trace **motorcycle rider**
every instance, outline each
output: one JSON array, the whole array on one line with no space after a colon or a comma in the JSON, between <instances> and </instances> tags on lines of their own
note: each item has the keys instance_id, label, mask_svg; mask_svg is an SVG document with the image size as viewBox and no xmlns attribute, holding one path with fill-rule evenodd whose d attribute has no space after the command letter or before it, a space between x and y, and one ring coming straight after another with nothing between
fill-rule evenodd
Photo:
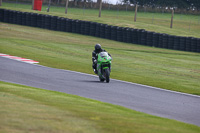
<instances>
[{"instance_id":1,"label":"motorcycle rider","mask_svg":"<svg viewBox=\"0 0 200 133\"><path fill-rule=\"evenodd\" d=\"M95 47L95 49L92 53L92 57L93 65L92 66L95 73L96 75L97 73L97 62L98 54L101 52L107 52L106 50L102 49L100 44L96 44ZM110 54L108 53L108 55L112 58Z\"/></svg>"}]
</instances>

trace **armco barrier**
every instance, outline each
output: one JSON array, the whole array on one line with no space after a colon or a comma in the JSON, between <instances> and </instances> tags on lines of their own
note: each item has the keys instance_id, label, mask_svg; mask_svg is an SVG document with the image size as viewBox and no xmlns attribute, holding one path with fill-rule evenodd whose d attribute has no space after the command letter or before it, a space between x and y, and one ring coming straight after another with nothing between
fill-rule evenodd
<instances>
[{"instance_id":1,"label":"armco barrier","mask_svg":"<svg viewBox=\"0 0 200 133\"><path fill-rule=\"evenodd\" d=\"M30 26L35 27L43 28L51 30L55 30L59 31L76 33L80 34L87 35L104 38L122 42L137 44L150 46L164 48L184 51L199 52L200 52L200 38L186 37L175 36L171 35L152 32L147 31L143 29L135 29L133 28L113 26L99 23L79 20L76 20L54 16L47 15L34 13L16 11L12 10L4 9L0 8L0 22Z\"/></svg>"}]
</instances>

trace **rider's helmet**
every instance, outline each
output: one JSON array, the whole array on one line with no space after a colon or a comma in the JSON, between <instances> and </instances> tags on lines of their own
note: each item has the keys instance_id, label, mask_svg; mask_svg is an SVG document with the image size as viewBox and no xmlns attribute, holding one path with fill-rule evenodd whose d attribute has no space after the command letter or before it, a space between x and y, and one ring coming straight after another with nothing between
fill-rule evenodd
<instances>
[{"instance_id":1,"label":"rider's helmet","mask_svg":"<svg viewBox=\"0 0 200 133\"><path fill-rule=\"evenodd\" d=\"M96 52L100 52L101 48L101 45L100 44L96 44L95 46L95 50Z\"/></svg>"}]
</instances>

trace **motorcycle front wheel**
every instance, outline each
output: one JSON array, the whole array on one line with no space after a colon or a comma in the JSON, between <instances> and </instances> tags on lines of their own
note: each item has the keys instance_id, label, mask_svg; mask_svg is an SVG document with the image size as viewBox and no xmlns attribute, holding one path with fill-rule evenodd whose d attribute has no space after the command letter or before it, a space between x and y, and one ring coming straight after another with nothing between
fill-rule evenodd
<instances>
[{"instance_id":1,"label":"motorcycle front wheel","mask_svg":"<svg viewBox=\"0 0 200 133\"><path fill-rule=\"evenodd\" d=\"M105 74L106 82L109 83L110 81L110 72L108 68L106 69L105 70Z\"/></svg>"}]
</instances>

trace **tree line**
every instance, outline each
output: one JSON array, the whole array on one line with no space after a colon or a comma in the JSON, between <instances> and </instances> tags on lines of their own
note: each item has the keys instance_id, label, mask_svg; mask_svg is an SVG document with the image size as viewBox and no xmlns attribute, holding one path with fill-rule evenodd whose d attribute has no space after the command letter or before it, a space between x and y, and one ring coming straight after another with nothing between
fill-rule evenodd
<instances>
[{"instance_id":1,"label":"tree line","mask_svg":"<svg viewBox=\"0 0 200 133\"><path fill-rule=\"evenodd\" d=\"M131 5L129 4L135 4L133 5L138 4L140 6L157 7L164 7L185 9L192 10L190 9L195 10L200 10L200 0L118 0L119 3ZM74 1L75 5L76 5L77 2L92 2L95 0L71 0L69 1ZM65 0L50 0L53 2L57 2L55 3L65 1L67 0ZM110 2L107 0L102 1L108 3ZM96 0L98 4L99 2L100 4L100 0Z\"/></svg>"},{"instance_id":2,"label":"tree line","mask_svg":"<svg viewBox=\"0 0 200 133\"><path fill-rule=\"evenodd\" d=\"M119 4L121 2L123 4L135 4L133 5L138 4L140 6L159 7L171 7L184 9L188 8L186 9L191 9L200 10L200 0L118 0ZM78 2L92 2L95 0L68 0L70 1L74 1L75 5ZM65 0L51 0L51 1L56 3L64 1L67 1ZM103 2L110 3L108 2L110 1L106 0L101 1ZM96 0L98 4L99 2L100 4L100 0Z\"/></svg>"},{"instance_id":3,"label":"tree line","mask_svg":"<svg viewBox=\"0 0 200 133\"><path fill-rule=\"evenodd\" d=\"M182 8L193 9L200 10L200 0L122 0L123 3L133 4L137 4L141 6L145 6L158 7L167 7L178 8Z\"/></svg>"}]
</instances>

